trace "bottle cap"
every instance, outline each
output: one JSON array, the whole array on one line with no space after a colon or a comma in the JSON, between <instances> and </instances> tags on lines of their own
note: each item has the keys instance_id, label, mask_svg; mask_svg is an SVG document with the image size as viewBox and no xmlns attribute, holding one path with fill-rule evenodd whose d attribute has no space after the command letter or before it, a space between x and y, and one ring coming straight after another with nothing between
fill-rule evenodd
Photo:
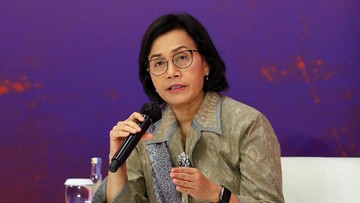
<instances>
[{"instance_id":1,"label":"bottle cap","mask_svg":"<svg viewBox=\"0 0 360 203\"><path fill-rule=\"evenodd\" d=\"M79 178L70 178L66 180L64 184L68 186L92 186L93 184L92 180L91 179Z\"/></svg>"},{"instance_id":2,"label":"bottle cap","mask_svg":"<svg viewBox=\"0 0 360 203\"><path fill-rule=\"evenodd\" d=\"M99 164L97 163L101 164L101 158L99 157L95 157L91 158L91 164Z\"/></svg>"}]
</instances>

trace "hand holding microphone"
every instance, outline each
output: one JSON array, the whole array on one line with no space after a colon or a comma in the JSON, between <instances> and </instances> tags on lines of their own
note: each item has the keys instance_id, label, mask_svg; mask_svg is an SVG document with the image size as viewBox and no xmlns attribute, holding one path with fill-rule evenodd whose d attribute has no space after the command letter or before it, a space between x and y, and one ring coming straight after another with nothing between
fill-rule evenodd
<instances>
[{"instance_id":1,"label":"hand holding microphone","mask_svg":"<svg viewBox=\"0 0 360 203\"><path fill-rule=\"evenodd\" d=\"M141 109L140 113L133 113L126 121L120 122L113 128L110 134L111 139L118 139L121 137L126 137L112 158L109 167L109 171L115 173L119 167L121 167L125 162L144 134L151 124L157 122L162 117L160 108L157 104L153 103L145 103ZM111 148L115 148L114 142L111 140Z\"/></svg>"}]
</instances>

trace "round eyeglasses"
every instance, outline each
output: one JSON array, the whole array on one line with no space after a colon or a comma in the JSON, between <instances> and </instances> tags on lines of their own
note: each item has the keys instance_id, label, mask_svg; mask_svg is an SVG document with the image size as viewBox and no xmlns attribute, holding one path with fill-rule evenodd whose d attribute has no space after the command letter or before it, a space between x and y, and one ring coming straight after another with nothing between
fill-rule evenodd
<instances>
[{"instance_id":1,"label":"round eyeglasses","mask_svg":"<svg viewBox=\"0 0 360 203\"><path fill-rule=\"evenodd\" d=\"M167 71L168 67L168 62L170 59L161 58L157 58L149 61L145 63L146 68L147 66L147 71L151 73L152 75L156 76L160 76L162 75ZM173 55L172 59L173 64L177 66L178 68L183 69L187 68L192 64L193 60L193 52L198 52L198 50L185 50Z\"/></svg>"}]
</instances>

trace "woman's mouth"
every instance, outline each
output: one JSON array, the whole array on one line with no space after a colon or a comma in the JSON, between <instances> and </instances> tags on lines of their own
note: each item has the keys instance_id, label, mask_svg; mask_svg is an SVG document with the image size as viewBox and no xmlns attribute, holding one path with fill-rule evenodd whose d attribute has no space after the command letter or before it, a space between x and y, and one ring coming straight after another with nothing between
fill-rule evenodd
<instances>
[{"instance_id":1,"label":"woman's mouth","mask_svg":"<svg viewBox=\"0 0 360 203\"><path fill-rule=\"evenodd\" d=\"M168 90L168 91L173 92L177 92L181 91L185 88L187 87L184 85L173 85L169 87Z\"/></svg>"}]
</instances>

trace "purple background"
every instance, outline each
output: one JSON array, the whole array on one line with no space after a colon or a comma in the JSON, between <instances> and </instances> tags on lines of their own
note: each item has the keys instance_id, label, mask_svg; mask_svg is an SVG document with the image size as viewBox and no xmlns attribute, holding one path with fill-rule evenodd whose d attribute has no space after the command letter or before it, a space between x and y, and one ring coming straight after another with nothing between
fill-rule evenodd
<instances>
[{"instance_id":1,"label":"purple background","mask_svg":"<svg viewBox=\"0 0 360 203\"><path fill-rule=\"evenodd\" d=\"M360 3L356 0L257 1L211 1L207 0L197 1L125 1L65 0L59 1L37 0L0 1L0 158L2 164L0 176L1 181L0 196L1 202L64 202L64 181L71 177L90 177L90 158L95 155L104 158L103 175L107 175L108 151L108 132L117 121L127 118L130 113L138 110L147 99L143 93L137 75L137 58L142 35L149 24L159 15L175 11L186 11L198 18L207 28L228 67L227 75L231 87L225 94L256 108L265 114L271 122L281 144L283 156L360 156L359 142L360 124L360 87L359 82L360 68Z\"/></svg>"}]
</instances>

